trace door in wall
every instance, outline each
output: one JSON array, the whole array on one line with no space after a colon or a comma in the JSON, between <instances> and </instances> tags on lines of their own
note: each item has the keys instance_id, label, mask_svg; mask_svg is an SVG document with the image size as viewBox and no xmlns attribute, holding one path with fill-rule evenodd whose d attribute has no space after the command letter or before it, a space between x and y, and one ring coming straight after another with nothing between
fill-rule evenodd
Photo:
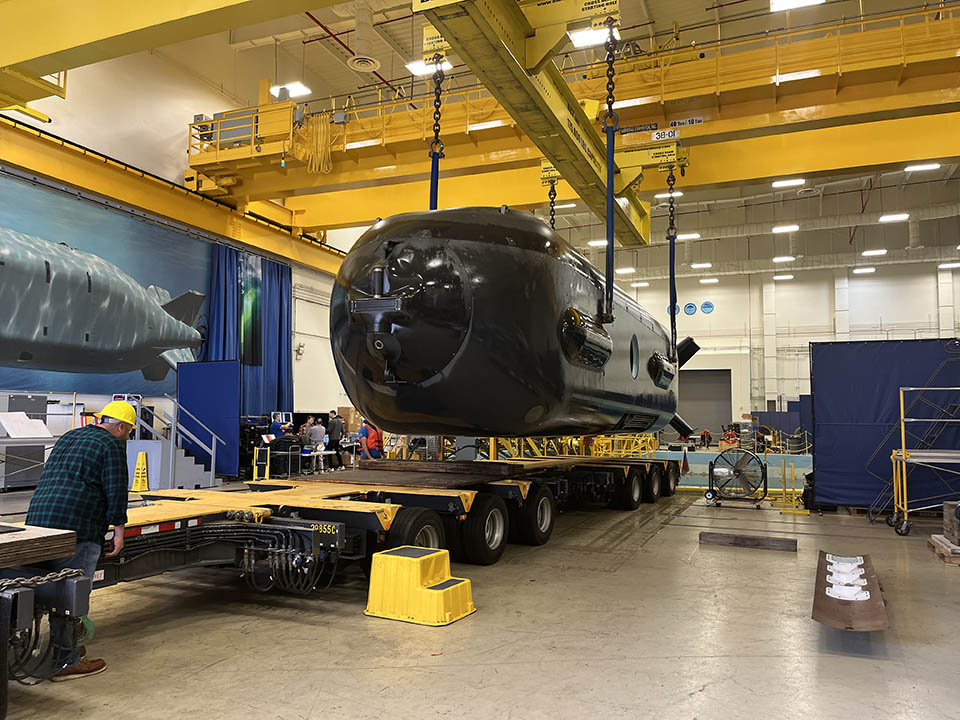
<instances>
[{"instance_id":1,"label":"door in wall","mask_svg":"<svg viewBox=\"0 0 960 720\"><path fill-rule=\"evenodd\" d=\"M699 432L705 428L710 430L715 440L721 436L722 426L732 423L731 372L728 368L723 370L681 370L679 380L679 400L678 413Z\"/></svg>"}]
</instances>

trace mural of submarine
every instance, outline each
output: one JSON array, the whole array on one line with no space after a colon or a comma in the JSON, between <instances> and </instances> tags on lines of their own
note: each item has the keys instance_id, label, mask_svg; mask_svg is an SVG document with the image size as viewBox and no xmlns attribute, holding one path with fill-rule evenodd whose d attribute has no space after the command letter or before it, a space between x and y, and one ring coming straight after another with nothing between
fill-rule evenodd
<instances>
[{"instance_id":1,"label":"mural of submarine","mask_svg":"<svg viewBox=\"0 0 960 720\"><path fill-rule=\"evenodd\" d=\"M677 415L677 370L699 349L690 337L680 343L673 360L669 335L651 315L623 292L615 290L613 323L599 323L604 300L604 280L591 264L541 221L524 212L479 207L401 214L376 223L358 241L342 263L331 298L330 323L334 360L344 387L354 405L383 429L398 432L476 436L530 436L657 431L669 423L682 435L690 435L691 428Z\"/></svg>"},{"instance_id":2,"label":"mural of submarine","mask_svg":"<svg viewBox=\"0 0 960 720\"><path fill-rule=\"evenodd\" d=\"M0 228L0 304L6 317L0 318L0 365L25 369L86 373L120 373L140 369L147 380L160 381L180 362L194 361L193 351L203 340L194 326L205 295L191 290L172 299L166 290L153 286L145 288L114 265L97 256L5 228Z\"/></svg>"}]
</instances>

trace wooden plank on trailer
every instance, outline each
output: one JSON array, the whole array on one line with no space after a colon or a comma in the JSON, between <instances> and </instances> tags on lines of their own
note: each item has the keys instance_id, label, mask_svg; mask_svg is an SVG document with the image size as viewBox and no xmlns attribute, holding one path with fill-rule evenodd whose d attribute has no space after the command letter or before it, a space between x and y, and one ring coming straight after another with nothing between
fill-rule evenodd
<instances>
[{"instance_id":1,"label":"wooden plank on trailer","mask_svg":"<svg viewBox=\"0 0 960 720\"><path fill-rule=\"evenodd\" d=\"M29 565L43 561L72 556L76 551L76 534L72 531L25 525L19 525L0 523L0 568L5 568Z\"/></svg>"},{"instance_id":2,"label":"wooden plank on trailer","mask_svg":"<svg viewBox=\"0 0 960 720\"><path fill-rule=\"evenodd\" d=\"M862 600L844 600L829 596L825 590L833 584L827 580L828 568L827 553L821 550L819 556L811 618L820 623L837 629L864 632L883 630L889 628L889 621L879 581L869 556L863 554L860 566L863 571L861 577L867 582L861 587L869 593L869 598Z\"/></svg>"},{"instance_id":3,"label":"wooden plank on trailer","mask_svg":"<svg viewBox=\"0 0 960 720\"><path fill-rule=\"evenodd\" d=\"M700 544L706 544L748 548L795 552L797 551L797 538L772 537L708 532L700 532L699 539Z\"/></svg>"}]
</instances>

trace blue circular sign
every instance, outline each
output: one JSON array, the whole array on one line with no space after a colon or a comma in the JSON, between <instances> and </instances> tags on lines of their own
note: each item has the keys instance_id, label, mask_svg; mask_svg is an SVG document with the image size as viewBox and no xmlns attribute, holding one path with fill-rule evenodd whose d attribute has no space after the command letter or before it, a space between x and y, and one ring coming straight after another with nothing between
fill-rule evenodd
<instances>
[{"instance_id":1,"label":"blue circular sign","mask_svg":"<svg viewBox=\"0 0 960 720\"><path fill-rule=\"evenodd\" d=\"M688 303L684 305L683 310L686 315L690 316L694 315L697 311L697 305L694 303Z\"/></svg>"},{"instance_id":2,"label":"blue circular sign","mask_svg":"<svg viewBox=\"0 0 960 720\"><path fill-rule=\"evenodd\" d=\"M715 308L714 304L709 301L704 301L701 306L701 311L705 314L709 314L713 312Z\"/></svg>"},{"instance_id":3,"label":"blue circular sign","mask_svg":"<svg viewBox=\"0 0 960 720\"><path fill-rule=\"evenodd\" d=\"M672 311L672 313L669 305L667 309L669 314L677 315L680 311L680 307L679 304L673 306Z\"/></svg>"}]
</instances>

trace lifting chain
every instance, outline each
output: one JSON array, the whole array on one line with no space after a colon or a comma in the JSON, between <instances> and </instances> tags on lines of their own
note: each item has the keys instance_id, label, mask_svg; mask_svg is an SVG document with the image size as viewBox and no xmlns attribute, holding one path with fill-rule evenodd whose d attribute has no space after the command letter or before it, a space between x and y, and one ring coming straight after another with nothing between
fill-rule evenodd
<instances>
[{"instance_id":1,"label":"lifting chain","mask_svg":"<svg viewBox=\"0 0 960 720\"><path fill-rule=\"evenodd\" d=\"M548 192L549 204L549 222L551 229L555 229L556 199L557 195L556 188L556 180L550 180L550 187Z\"/></svg>"},{"instance_id":2,"label":"lifting chain","mask_svg":"<svg viewBox=\"0 0 960 720\"><path fill-rule=\"evenodd\" d=\"M443 60L443 56L438 53L434 55L433 60L436 69L433 76L434 88L434 96L433 131L434 135L430 145L430 156L444 157L443 153L444 145L440 138L440 130L442 95L442 86L445 76L442 66Z\"/></svg>"},{"instance_id":3,"label":"lifting chain","mask_svg":"<svg viewBox=\"0 0 960 720\"><path fill-rule=\"evenodd\" d=\"M676 238L677 233L674 188L676 179L673 166L670 166L667 177L667 183L669 192L668 201L668 216L667 239Z\"/></svg>"},{"instance_id":4,"label":"lifting chain","mask_svg":"<svg viewBox=\"0 0 960 720\"><path fill-rule=\"evenodd\" d=\"M614 111L615 95L615 69L614 65L615 61L615 54L617 43L614 34L614 30L615 18L607 18L608 34L604 44L606 55L605 61L607 65L606 74L607 79L606 88L607 92L606 103L607 109L602 119L602 123L603 127L611 126L615 128L619 125L619 119L618 114Z\"/></svg>"},{"instance_id":5,"label":"lifting chain","mask_svg":"<svg viewBox=\"0 0 960 720\"><path fill-rule=\"evenodd\" d=\"M70 578L83 576L83 570L72 568L64 568L64 569L41 576L37 576L26 578L20 578L4 579L0 580L0 592L5 592L11 589L24 587L35 588L42 585L54 583Z\"/></svg>"}]
</instances>

